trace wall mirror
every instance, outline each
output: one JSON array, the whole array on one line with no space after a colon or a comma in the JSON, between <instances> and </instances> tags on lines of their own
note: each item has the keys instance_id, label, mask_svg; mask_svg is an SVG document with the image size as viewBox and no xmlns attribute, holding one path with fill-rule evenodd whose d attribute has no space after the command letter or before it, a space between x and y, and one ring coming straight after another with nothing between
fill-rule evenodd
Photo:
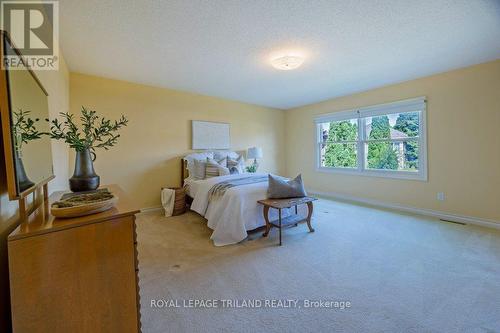
<instances>
[{"instance_id":1,"label":"wall mirror","mask_svg":"<svg viewBox=\"0 0 500 333\"><path fill-rule=\"evenodd\" d=\"M10 199L17 199L30 192L42 184L46 184L53 176L51 143L49 135L44 134L49 132L49 124L46 120L49 116L48 95L35 74L25 66L21 55L13 45L7 33L2 32L2 65L0 83L1 100L0 105L3 139L7 177L8 190ZM7 66L5 60L10 57L17 57L19 66L13 67Z\"/></svg>"}]
</instances>

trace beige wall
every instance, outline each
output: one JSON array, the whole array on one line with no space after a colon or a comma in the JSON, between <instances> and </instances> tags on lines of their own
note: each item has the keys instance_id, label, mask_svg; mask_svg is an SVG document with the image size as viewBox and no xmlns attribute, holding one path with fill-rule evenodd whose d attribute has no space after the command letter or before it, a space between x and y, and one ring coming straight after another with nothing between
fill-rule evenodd
<instances>
[{"instance_id":1,"label":"beige wall","mask_svg":"<svg viewBox=\"0 0 500 333\"><path fill-rule=\"evenodd\" d=\"M284 111L204 96L80 74L70 73L70 100L71 112L79 112L82 105L97 110L100 114L116 120L122 113L130 119L129 126L121 131L121 137L117 146L108 151L98 151L95 166L96 171L101 177L101 184L118 183L135 198L141 207L154 207L160 204L159 195L161 186L180 186L180 157L190 152L191 138L191 120L204 120L231 123L231 142L233 150L241 151L253 146L263 147L264 158L261 164L261 171L284 172ZM70 158L70 173L74 161Z\"/></svg>"},{"instance_id":2,"label":"beige wall","mask_svg":"<svg viewBox=\"0 0 500 333\"><path fill-rule=\"evenodd\" d=\"M49 95L48 101L49 105L49 114L51 119L57 117L60 112L65 112L69 111L69 73L68 68L63 57L60 57L59 71L38 71L37 75L47 91ZM52 140L52 150L54 174L57 175L55 179L49 183L49 191L66 190L69 188L68 181L68 173L69 151L67 144L61 141Z\"/></svg>"},{"instance_id":3,"label":"beige wall","mask_svg":"<svg viewBox=\"0 0 500 333\"><path fill-rule=\"evenodd\" d=\"M74 73L70 76L71 112L78 111L82 105L93 108L108 117L117 118L122 112L130 118L130 125L123 130L118 146L108 151L100 151L95 166L104 183L118 183L135 196L142 207L151 207L159 205L158 187L179 185L179 158L190 151L190 119L230 122L234 150L243 150L254 145L263 146L265 155L261 170L282 173L292 176L302 172L307 186L313 190L337 193L455 214L495 220L500 220L500 209L497 204L500 193L500 150L494 147L500 147L500 61L488 63L368 91L290 110L285 112L221 99ZM313 119L315 115L409 98L426 95L428 102L427 116L429 175L427 182L321 173L314 170L314 130ZM436 192L444 192L446 197L444 202L436 200ZM74 159L70 156L70 176Z\"/></svg>"},{"instance_id":4,"label":"beige wall","mask_svg":"<svg viewBox=\"0 0 500 333\"><path fill-rule=\"evenodd\" d=\"M7 247L6 239L9 234L18 224L18 205L17 201L9 201L6 185L5 163L4 162L3 145L0 145L0 155L2 158L2 163L0 163L0 291L0 328L7 332L10 331L10 312L8 274ZM49 94L49 113L51 117L56 116L59 112L68 110L69 102L69 72L63 57L60 53L60 66L58 71L40 71L36 73L42 84ZM67 188L68 160L68 149L65 144L61 143L52 142L52 151L54 162L54 170L56 177L49 185L51 190Z\"/></svg>"},{"instance_id":5,"label":"beige wall","mask_svg":"<svg viewBox=\"0 0 500 333\"><path fill-rule=\"evenodd\" d=\"M286 148L287 174L291 176L302 172L307 187L316 191L333 192L359 197L456 214L500 221L500 60L368 91L286 111ZM428 168L428 182L322 173L315 171L314 140L314 128L313 119L316 115L376 104L400 100L419 96L427 96ZM437 192L445 192L446 200L442 202L436 200Z\"/></svg>"},{"instance_id":6,"label":"beige wall","mask_svg":"<svg viewBox=\"0 0 500 333\"><path fill-rule=\"evenodd\" d=\"M381 88L287 111L272 109L210 97L73 73L69 75L63 58L59 70L36 73L49 94L49 110L51 117L65 111L77 112L84 105L95 109L107 117L116 118L123 113L130 119L130 125L122 131L118 145L109 151L99 151L95 166L104 183L118 183L131 193L142 207L150 207L159 205L159 187L179 185L181 157L190 151L190 119L231 122L231 137L234 150L243 150L254 145L263 147L264 153L261 170L292 175L302 173L308 188L320 191L340 193L405 205L500 221L500 60L493 62ZM418 96L427 96L428 102L427 116L429 175L427 182L319 173L314 170L314 130L313 119L315 115L363 106L394 101ZM6 238L8 234L17 224L17 202L9 202L5 182L5 171L3 163L0 167L0 286L2 293L1 302L0 327L8 327L8 294ZM66 189L73 165L72 155L64 142L52 142L56 179L50 183L51 190ZM442 202L436 200L436 192L445 192L446 200Z\"/></svg>"}]
</instances>

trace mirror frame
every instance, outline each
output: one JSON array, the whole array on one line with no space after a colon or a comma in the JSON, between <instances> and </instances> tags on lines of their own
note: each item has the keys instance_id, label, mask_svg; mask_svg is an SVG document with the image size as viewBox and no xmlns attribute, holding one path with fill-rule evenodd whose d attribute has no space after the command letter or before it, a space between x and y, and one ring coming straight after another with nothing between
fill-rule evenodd
<instances>
[{"instance_id":1,"label":"mirror frame","mask_svg":"<svg viewBox=\"0 0 500 333\"><path fill-rule=\"evenodd\" d=\"M15 163L13 141L11 128L12 124L11 116L8 77L8 70L0 68L0 109L4 152L6 165L7 187L10 200L18 200L26 197L42 186L44 186L51 180L55 178L53 174L38 182L30 188L18 193ZM20 58L28 71L46 96L49 96L47 92L33 71L28 67L22 55L13 43L7 31L0 30L1 43L0 52L0 58L1 64L5 64L5 45L7 41Z\"/></svg>"}]
</instances>

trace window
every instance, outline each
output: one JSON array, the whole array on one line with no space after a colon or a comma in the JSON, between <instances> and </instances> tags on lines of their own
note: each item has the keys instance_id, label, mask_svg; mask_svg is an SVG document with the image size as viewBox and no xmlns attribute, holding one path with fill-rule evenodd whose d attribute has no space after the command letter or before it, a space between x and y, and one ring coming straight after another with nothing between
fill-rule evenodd
<instances>
[{"instance_id":1,"label":"window","mask_svg":"<svg viewBox=\"0 0 500 333\"><path fill-rule=\"evenodd\" d=\"M320 116L315 119L317 127L317 166L319 171L350 173L364 175L426 180L427 176L426 163L426 152L425 121L426 103L424 98L415 99L345 111Z\"/></svg>"}]
</instances>

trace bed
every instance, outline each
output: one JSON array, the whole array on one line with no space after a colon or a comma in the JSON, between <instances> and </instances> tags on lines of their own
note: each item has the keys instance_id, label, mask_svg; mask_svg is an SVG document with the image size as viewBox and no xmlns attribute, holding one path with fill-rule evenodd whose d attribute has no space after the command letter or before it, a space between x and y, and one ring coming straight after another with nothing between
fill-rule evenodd
<instances>
[{"instance_id":1,"label":"bed","mask_svg":"<svg viewBox=\"0 0 500 333\"><path fill-rule=\"evenodd\" d=\"M235 244L246 239L249 231L254 230L265 225L263 214L263 206L257 203L258 200L267 198L268 181L261 180L268 175L264 173L248 173L214 177L201 180L190 178L186 162L183 158L182 163L182 181L191 204L190 209L204 217L207 221L207 226L213 230L211 238L215 246L221 246ZM227 189L221 196L212 196L211 191L216 185L234 181L240 181L254 178L260 181L236 186ZM271 220L277 220L277 211L271 210L269 216ZM299 207L299 214L306 216L307 212L306 207ZM282 211L283 217L290 215L292 210Z\"/></svg>"}]
</instances>

